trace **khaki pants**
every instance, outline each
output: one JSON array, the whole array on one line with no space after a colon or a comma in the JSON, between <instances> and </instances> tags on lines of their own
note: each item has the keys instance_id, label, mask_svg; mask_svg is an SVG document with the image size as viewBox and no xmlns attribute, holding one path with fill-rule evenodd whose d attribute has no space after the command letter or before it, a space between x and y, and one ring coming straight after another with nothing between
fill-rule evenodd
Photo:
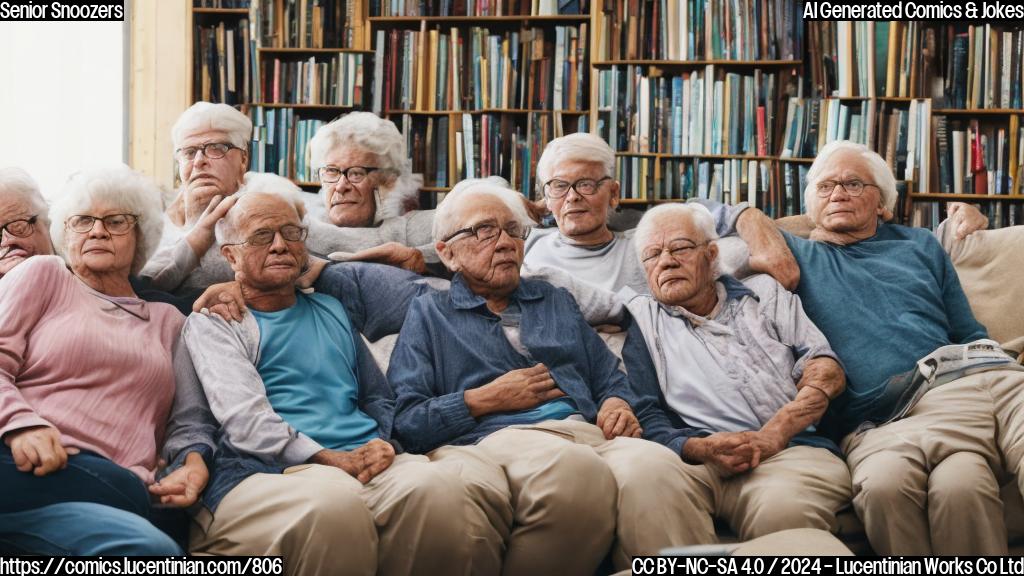
<instances>
[{"instance_id":1,"label":"khaki pants","mask_svg":"<svg viewBox=\"0 0 1024 576\"><path fill-rule=\"evenodd\" d=\"M573 420L561 420L508 428L491 434L474 446L444 447L430 454L432 459L456 460L467 454L481 452L504 469L508 485L513 523L502 573L506 576L524 574L592 574L618 535L614 558L616 566L627 569L631 555L656 553L659 548L680 543L689 517L672 513L674 502L681 498L680 487L664 481L656 471L680 459L666 448L648 441L630 438L617 438L609 442L595 425Z\"/></svg>"},{"instance_id":2,"label":"khaki pants","mask_svg":"<svg viewBox=\"0 0 1024 576\"><path fill-rule=\"evenodd\" d=\"M495 574L500 568L503 536L486 522L484 507L471 499L481 493L463 479L463 467L432 463L424 456L400 454L389 468L364 485L340 469L318 465L295 466L282 474L255 474L242 482L227 494L213 514L204 508L191 532L190 551L198 555L284 555L286 573L298 575L329 574ZM466 460L474 469L485 469L488 465L479 458Z\"/></svg>"},{"instance_id":3,"label":"khaki pants","mask_svg":"<svg viewBox=\"0 0 1024 576\"><path fill-rule=\"evenodd\" d=\"M927 392L906 418L846 438L842 444L853 476L854 507L863 522L874 551L883 555L995 555L1007 553L1007 536L997 475L1015 474L1020 489L1024 436L1024 372L1000 370L967 376Z\"/></svg>"},{"instance_id":4,"label":"khaki pants","mask_svg":"<svg viewBox=\"0 0 1024 576\"><path fill-rule=\"evenodd\" d=\"M805 446L795 446L784 450L765 460L752 471L724 479L706 465L690 465L680 461L674 470L661 470L656 474L671 477L674 484L685 487L686 497L675 504L675 513L690 519L686 545L717 542L713 521L716 516L725 519L742 540L752 540L779 531L804 528L835 532L838 528L836 513L850 503L851 485L849 470L842 459L825 449Z\"/></svg>"}]
</instances>

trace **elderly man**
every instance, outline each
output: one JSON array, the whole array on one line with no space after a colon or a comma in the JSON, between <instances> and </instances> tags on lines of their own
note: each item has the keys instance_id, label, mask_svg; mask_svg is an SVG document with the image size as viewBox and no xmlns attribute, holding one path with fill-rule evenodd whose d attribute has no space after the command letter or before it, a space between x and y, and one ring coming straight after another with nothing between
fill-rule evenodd
<instances>
[{"instance_id":1,"label":"elderly man","mask_svg":"<svg viewBox=\"0 0 1024 576\"><path fill-rule=\"evenodd\" d=\"M633 231L613 232L608 227L609 214L619 203L620 184L615 178L615 153L605 141L591 133L576 133L552 140L545 148L537 166L537 186L557 224L557 228L536 230L527 241L525 263L529 268L550 267L562 270L597 287L614 292L625 286L642 293L648 290L644 272L633 247ZM772 275L789 288L795 286L798 279L796 264L785 251L781 238L756 225L766 217L755 209L747 209L745 202L734 207L712 202L717 232L723 236L736 231L749 247L751 269Z\"/></svg>"},{"instance_id":2,"label":"elderly man","mask_svg":"<svg viewBox=\"0 0 1024 576\"><path fill-rule=\"evenodd\" d=\"M501 477L497 469L478 458L463 470L424 457L396 453L396 443L390 442L393 402L391 391L363 342L359 332L382 321L412 287L408 273L391 268L356 265L346 273L330 267L324 275L337 274L331 285L345 287L344 304L327 295L297 293L294 283L306 263L304 209L294 184L273 174L250 177L237 203L216 227L222 253L238 276L248 313L240 323L229 323L218 317L195 314L188 321L183 333L224 438L206 505L210 509L197 518L201 528L193 533L191 551L202 554L284 554L290 573L318 574L496 573L507 521L494 528L488 514L501 518L501 511L484 510L484 488L463 481L464 470L493 468L492 476ZM497 490L499 509L504 491L500 483Z\"/></svg>"},{"instance_id":3,"label":"elderly man","mask_svg":"<svg viewBox=\"0 0 1024 576\"><path fill-rule=\"evenodd\" d=\"M231 280L231 269L215 248L214 226L234 203L234 195L242 184L248 164L248 146L252 131L252 123L248 117L229 105L197 102L180 116L172 129L172 138L182 186L178 200L168 214L171 225L166 227L164 246L153 257L141 273L154 288L182 295L194 296L213 283Z\"/></svg>"},{"instance_id":4,"label":"elderly man","mask_svg":"<svg viewBox=\"0 0 1024 576\"><path fill-rule=\"evenodd\" d=\"M616 358L587 324L569 293L545 282L519 278L528 219L517 193L489 183L474 183L449 194L438 209L433 230L438 254L456 274L448 291L422 295L413 300L391 359L388 376L397 393L396 434L410 450L429 453L432 460L458 462L483 455L501 465L509 483L514 522L502 573L507 574L592 573L611 543L618 523L619 546L614 558L618 566L627 568L630 555L657 551L653 548L629 548L652 516L665 520L656 528L672 535L684 530L685 517L666 518L656 512L677 495L658 491L647 470L675 457L665 448L633 437L642 433L631 408L628 384Z\"/></svg>"},{"instance_id":5,"label":"elderly man","mask_svg":"<svg viewBox=\"0 0 1024 576\"><path fill-rule=\"evenodd\" d=\"M638 413L646 438L664 444L680 457L655 469L647 465L645 472L667 484L682 484L688 497L670 500L647 522L655 528L663 517L686 517L690 528L683 541L669 542L652 527L646 538L662 546L715 542L714 516L724 517L744 541L786 529L807 528L836 531L836 512L848 504L851 492L849 472L834 443L814 433L814 426L844 386L843 372L823 335L804 314L799 300L768 275L754 275L741 283L727 275L716 275L717 237L711 215L701 204L663 205L647 211L635 232L636 252L645 269L651 295L639 294L626 287L619 293L635 321L628 331L623 356L637 396L649 398L649 410Z\"/></svg>"},{"instance_id":6,"label":"elderly man","mask_svg":"<svg viewBox=\"0 0 1024 576\"><path fill-rule=\"evenodd\" d=\"M807 175L806 208L815 226L808 241L786 234L785 239L801 268L798 292L809 317L822 330L844 364L848 380L846 392L832 403L822 425L828 424L841 443L852 473L855 509L864 523L873 548L880 554L1006 554L1007 546L997 475L1014 474L1021 483L1024 416L1018 409L1024 393L1024 375L1012 369L1012 360L982 344L953 350L952 356L970 358L958 379L955 371L942 377L927 364L915 374L918 361L947 345L967 344L986 337L986 330L976 321L949 258L929 231L883 223L880 217L891 213L897 198L894 177L882 158L862 145L839 141L823 148ZM941 370L941 360L933 358L928 361Z\"/></svg>"}]
</instances>

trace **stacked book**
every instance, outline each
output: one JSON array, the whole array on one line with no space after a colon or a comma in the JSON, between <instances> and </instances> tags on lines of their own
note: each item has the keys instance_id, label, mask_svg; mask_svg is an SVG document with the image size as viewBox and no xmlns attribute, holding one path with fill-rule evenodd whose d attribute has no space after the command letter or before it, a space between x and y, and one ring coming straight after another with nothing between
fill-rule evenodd
<instances>
[{"instance_id":1,"label":"stacked book","mask_svg":"<svg viewBox=\"0 0 1024 576\"><path fill-rule=\"evenodd\" d=\"M563 134L558 132L556 123L550 114L535 112L522 115L482 114L464 113L455 117L459 122L454 128L455 172L457 179L501 176L510 182L513 187L529 197L533 189L537 162L546 144L554 137Z\"/></svg>"},{"instance_id":2,"label":"stacked book","mask_svg":"<svg viewBox=\"0 0 1024 576\"><path fill-rule=\"evenodd\" d=\"M254 34L259 36L261 47L274 48L297 48L308 49L361 47L366 24L362 15L363 0L253 0L253 17L257 25Z\"/></svg>"},{"instance_id":3,"label":"stacked book","mask_svg":"<svg viewBox=\"0 0 1024 576\"><path fill-rule=\"evenodd\" d=\"M439 16L443 17L464 16L536 16L559 15L589 15L589 0L369 0L370 16L399 17Z\"/></svg>"},{"instance_id":4,"label":"stacked book","mask_svg":"<svg viewBox=\"0 0 1024 576\"><path fill-rule=\"evenodd\" d=\"M261 106L256 106L251 109L250 114L254 127L250 150L250 170L261 172L270 172L302 182L315 182L317 178L317 168L310 163L309 142L324 122L316 119L301 119L296 116L294 109L265 108Z\"/></svg>"},{"instance_id":5,"label":"stacked book","mask_svg":"<svg viewBox=\"0 0 1024 576\"><path fill-rule=\"evenodd\" d=\"M249 103L254 93L255 45L250 36L249 21L243 18L233 22L221 22L215 25L197 24L194 29L193 58L193 74L194 100L200 100L231 104Z\"/></svg>"},{"instance_id":6,"label":"stacked book","mask_svg":"<svg viewBox=\"0 0 1024 576\"><path fill-rule=\"evenodd\" d=\"M370 56L357 53L339 53L330 56L320 55L299 60L263 57L262 62L262 102L267 103L279 103L360 107L364 105L366 78L369 68L365 60Z\"/></svg>"},{"instance_id":7,"label":"stacked book","mask_svg":"<svg viewBox=\"0 0 1024 576\"><path fill-rule=\"evenodd\" d=\"M994 108L1023 108L1022 81L1024 77L1024 30L998 30L989 24L958 27L950 26L945 27L948 67L945 71L943 90L947 106L951 108L989 109Z\"/></svg>"},{"instance_id":8,"label":"stacked book","mask_svg":"<svg viewBox=\"0 0 1024 576\"><path fill-rule=\"evenodd\" d=\"M1024 162L1024 129L1020 126L1020 115L1010 115L1008 123L981 124L977 119L965 120L953 120L939 114L934 120L936 126L934 142L939 184L935 192L952 194L1019 195L1021 191L1020 175Z\"/></svg>"},{"instance_id":9,"label":"stacked book","mask_svg":"<svg viewBox=\"0 0 1024 576\"><path fill-rule=\"evenodd\" d=\"M820 149L829 143L838 140L848 140L874 147L876 107L875 102L867 100L857 101L834 99L808 98L789 98L785 120L786 129L779 154L781 158L814 158Z\"/></svg>"},{"instance_id":10,"label":"stacked book","mask_svg":"<svg viewBox=\"0 0 1024 576\"><path fill-rule=\"evenodd\" d=\"M615 150L642 153L657 153L683 155L705 154L766 155L774 148L772 130L775 114L776 73L755 70L746 73L730 72L710 64L702 69L676 75L652 76L646 67L633 65L615 66L599 72L598 106L600 117L599 131Z\"/></svg>"},{"instance_id":11,"label":"stacked book","mask_svg":"<svg viewBox=\"0 0 1024 576\"><path fill-rule=\"evenodd\" d=\"M384 62L377 79L385 111L446 111L503 109L582 110L586 103L588 67L586 61L586 24L494 32L482 27L453 28L447 33L437 29L427 30L425 22L419 31L407 30L377 31L377 59Z\"/></svg>"},{"instance_id":12,"label":"stacked book","mask_svg":"<svg viewBox=\"0 0 1024 576\"><path fill-rule=\"evenodd\" d=\"M603 25L599 39L598 53L603 60L747 60L791 60L801 58L802 50L803 25L796 0L733 0L726 2L715 0L605 0L602 5Z\"/></svg>"}]
</instances>

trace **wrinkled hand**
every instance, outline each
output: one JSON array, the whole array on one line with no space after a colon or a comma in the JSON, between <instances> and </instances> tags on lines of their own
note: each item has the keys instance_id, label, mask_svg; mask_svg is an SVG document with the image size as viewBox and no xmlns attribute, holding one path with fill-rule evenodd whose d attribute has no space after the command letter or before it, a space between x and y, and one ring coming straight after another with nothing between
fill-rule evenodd
<instances>
[{"instance_id":1,"label":"wrinkled hand","mask_svg":"<svg viewBox=\"0 0 1024 576\"><path fill-rule=\"evenodd\" d=\"M394 266L420 274L426 273L426 267L423 255L418 249L406 246L396 242L390 242L354 253L334 252L327 256L332 260L341 261L353 261L372 262Z\"/></svg>"},{"instance_id":2,"label":"wrinkled hand","mask_svg":"<svg viewBox=\"0 0 1024 576\"><path fill-rule=\"evenodd\" d=\"M295 282L296 286L301 289L310 289L330 261L315 257L310 256L305 270Z\"/></svg>"},{"instance_id":3,"label":"wrinkled hand","mask_svg":"<svg viewBox=\"0 0 1024 576\"><path fill-rule=\"evenodd\" d=\"M759 461L762 462L766 460L785 449L788 444L787 439L778 433L773 431L763 429L759 431L748 433L751 444L757 447L759 451Z\"/></svg>"},{"instance_id":4,"label":"wrinkled hand","mask_svg":"<svg viewBox=\"0 0 1024 576\"><path fill-rule=\"evenodd\" d=\"M538 364L529 368L513 370L485 385L465 392L465 400L472 416L477 417L494 412L517 411L530 409L550 400L565 396L564 392L558 388L545 365Z\"/></svg>"},{"instance_id":5,"label":"wrinkled hand","mask_svg":"<svg viewBox=\"0 0 1024 576\"><path fill-rule=\"evenodd\" d=\"M788 290L795 290L799 283L800 277L800 268L791 252L783 244L783 249L775 250L768 252L751 252L749 259L749 264L752 271L768 274L773 277Z\"/></svg>"},{"instance_id":6,"label":"wrinkled hand","mask_svg":"<svg viewBox=\"0 0 1024 576\"><path fill-rule=\"evenodd\" d=\"M543 197L537 200L531 201L523 194L522 199L525 208L530 218L539 224L547 214L551 213Z\"/></svg>"},{"instance_id":7,"label":"wrinkled hand","mask_svg":"<svg viewBox=\"0 0 1024 576\"><path fill-rule=\"evenodd\" d=\"M371 479L385 470L393 463L395 456L395 451L393 446L389 443L380 439L375 439L354 451L361 455L363 467L356 476L357 480L364 484L368 483Z\"/></svg>"},{"instance_id":8,"label":"wrinkled hand","mask_svg":"<svg viewBox=\"0 0 1024 576\"><path fill-rule=\"evenodd\" d=\"M182 508L190 507L197 502L209 479L209 472L201 456L194 452L187 456L184 464L176 470L159 481L149 486L149 490L151 494L158 497L161 504Z\"/></svg>"},{"instance_id":9,"label":"wrinkled hand","mask_svg":"<svg viewBox=\"0 0 1024 576\"><path fill-rule=\"evenodd\" d=\"M185 238L199 259L209 250L215 241L215 226L218 221L223 218L230 209L237 202L238 194L225 197L219 195L212 198L209 204Z\"/></svg>"},{"instance_id":10,"label":"wrinkled hand","mask_svg":"<svg viewBox=\"0 0 1024 576\"><path fill-rule=\"evenodd\" d=\"M710 467L722 477L729 477L750 471L760 465L761 449L757 442L753 432L727 432L713 434L705 438L692 438L684 446L684 457L704 464Z\"/></svg>"},{"instance_id":11,"label":"wrinkled hand","mask_svg":"<svg viewBox=\"0 0 1024 576\"><path fill-rule=\"evenodd\" d=\"M38 426L13 431L8 433L4 436L4 441L10 448L17 469L22 472L31 472L36 476L44 476L65 468L67 464L68 456L78 454L79 450L73 447L66 447L61 443L60 433L56 428L48 426Z\"/></svg>"},{"instance_id":12,"label":"wrinkled hand","mask_svg":"<svg viewBox=\"0 0 1024 576\"><path fill-rule=\"evenodd\" d=\"M193 311L197 313L210 314L216 314L228 322L234 321L241 322L246 307L239 277L240 273L236 273L236 281L230 282L215 284L206 289L193 305Z\"/></svg>"},{"instance_id":13,"label":"wrinkled hand","mask_svg":"<svg viewBox=\"0 0 1024 576\"><path fill-rule=\"evenodd\" d=\"M986 229L989 223L988 218L980 212L978 208L972 205L961 202L950 202L947 207L947 216L952 221L948 224L955 226L955 239L962 240L971 234L977 231Z\"/></svg>"},{"instance_id":14,"label":"wrinkled hand","mask_svg":"<svg viewBox=\"0 0 1024 576\"><path fill-rule=\"evenodd\" d=\"M606 439L610 440L619 436L639 438L643 431L631 407L622 399L615 397L610 397L603 403L598 413L596 421L597 426L602 429Z\"/></svg>"},{"instance_id":15,"label":"wrinkled hand","mask_svg":"<svg viewBox=\"0 0 1024 576\"><path fill-rule=\"evenodd\" d=\"M364 468L363 458L363 454L356 451L339 451L324 449L313 455L309 460L309 462L338 468L356 478Z\"/></svg>"}]
</instances>

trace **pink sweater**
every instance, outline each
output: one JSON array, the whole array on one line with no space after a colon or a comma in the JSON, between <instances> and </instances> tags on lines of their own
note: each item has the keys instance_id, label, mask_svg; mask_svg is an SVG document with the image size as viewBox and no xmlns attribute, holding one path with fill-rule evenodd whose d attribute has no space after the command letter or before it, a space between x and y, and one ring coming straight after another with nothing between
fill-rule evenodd
<instances>
[{"instance_id":1,"label":"pink sweater","mask_svg":"<svg viewBox=\"0 0 1024 576\"><path fill-rule=\"evenodd\" d=\"M34 256L0 279L0 435L28 426L47 425L60 430L63 444L94 452L136 473L147 483L152 482L158 455L175 392L175 379L172 363L172 348L178 341L184 317L170 305L146 302L136 298L110 298L89 288L69 271L60 258L53 256Z\"/></svg>"}]
</instances>

